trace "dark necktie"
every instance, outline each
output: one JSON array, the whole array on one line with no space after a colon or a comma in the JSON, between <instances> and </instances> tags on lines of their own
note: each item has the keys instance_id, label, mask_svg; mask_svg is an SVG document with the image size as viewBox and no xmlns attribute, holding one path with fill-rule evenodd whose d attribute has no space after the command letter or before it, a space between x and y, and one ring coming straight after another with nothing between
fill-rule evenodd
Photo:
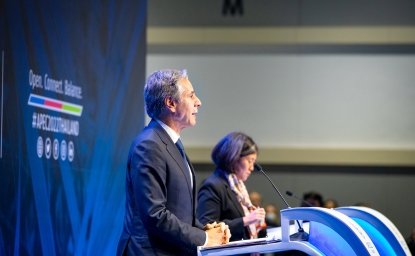
<instances>
[{"instance_id":1,"label":"dark necktie","mask_svg":"<svg viewBox=\"0 0 415 256\"><path fill-rule=\"evenodd\" d=\"M181 138L179 138L176 143L175 143L181 154L186 167L187 167L187 168L189 172L189 177L192 185L193 187L193 183L192 176L189 165L187 161L185 152L184 147L180 139Z\"/></svg>"},{"instance_id":2,"label":"dark necktie","mask_svg":"<svg viewBox=\"0 0 415 256\"><path fill-rule=\"evenodd\" d=\"M186 155L185 152L184 147L180 139L178 139L176 143L176 145L180 152L183 158L185 163L187 163Z\"/></svg>"}]
</instances>

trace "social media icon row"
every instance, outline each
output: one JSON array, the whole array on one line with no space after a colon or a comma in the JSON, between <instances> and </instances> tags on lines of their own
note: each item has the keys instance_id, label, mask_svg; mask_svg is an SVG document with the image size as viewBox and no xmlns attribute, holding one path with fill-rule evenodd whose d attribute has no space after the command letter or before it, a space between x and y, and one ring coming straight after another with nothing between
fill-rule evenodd
<instances>
[{"instance_id":1,"label":"social media icon row","mask_svg":"<svg viewBox=\"0 0 415 256\"><path fill-rule=\"evenodd\" d=\"M39 136L37 140L37 154L39 158L42 158L44 155L46 159L50 159L52 157L56 160L60 159L64 162L67 158L69 162L72 162L74 158L75 152L74 144L71 140L68 143L64 140L60 141L60 142L55 138L52 143L51 138L47 137L44 141L43 137Z\"/></svg>"}]
</instances>

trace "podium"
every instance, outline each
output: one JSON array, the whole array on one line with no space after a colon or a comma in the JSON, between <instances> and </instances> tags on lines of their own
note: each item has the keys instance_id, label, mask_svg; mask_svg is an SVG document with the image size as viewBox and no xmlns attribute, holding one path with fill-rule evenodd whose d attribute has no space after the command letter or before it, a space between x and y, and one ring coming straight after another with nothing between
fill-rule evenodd
<instances>
[{"instance_id":1,"label":"podium","mask_svg":"<svg viewBox=\"0 0 415 256\"><path fill-rule=\"evenodd\" d=\"M364 207L343 207L335 209L329 209L318 207L298 207L281 210L281 227L272 229L267 238L254 239L242 241L235 241L225 245L208 247L198 246L198 256L231 255L259 252L264 253L298 251L303 252L309 255L359 255L411 255L402 236L393 224L382 214L372 209ZM308 233L308 237L303 239L298 235L298 228L297 221L302 224L302 228Z\"/></svg>"},{"instance_id":2,"label":"podium","mask_svg":"<svg viewBox=\"0 0 415 256\"><path fill-rule=\"evenodd\" d=\"M389 219L379 212L373 209L366 207L340 207L335 209L336 210L350 217L362 227L366 232L374 243L376 247L381 255L411 255L410 251L404 238L393 223Z\"/></svg>"}]
</instances>

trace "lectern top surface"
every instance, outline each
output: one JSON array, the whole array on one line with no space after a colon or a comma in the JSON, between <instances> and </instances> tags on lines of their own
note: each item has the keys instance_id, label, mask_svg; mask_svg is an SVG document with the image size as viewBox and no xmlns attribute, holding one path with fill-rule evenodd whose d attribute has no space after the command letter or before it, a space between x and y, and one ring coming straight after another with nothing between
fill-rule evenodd
<instances>
[{"instance_id":1,"label":"lectern top surface","mask_svg":"<svg viewBox=\"0 0 415 256\"><path fill-rule=\"evenodd\" d=\"M200 247L200 250L207 250L221 248L238 247L242 246L255 245L259 245L272 243L281 242L281 240L280 239L274 240L276 239L264 238L255 238L257 239L253 239L234 241L227 243L229 244L210 246L204 246Z\"/></svg>"}]
</instances>

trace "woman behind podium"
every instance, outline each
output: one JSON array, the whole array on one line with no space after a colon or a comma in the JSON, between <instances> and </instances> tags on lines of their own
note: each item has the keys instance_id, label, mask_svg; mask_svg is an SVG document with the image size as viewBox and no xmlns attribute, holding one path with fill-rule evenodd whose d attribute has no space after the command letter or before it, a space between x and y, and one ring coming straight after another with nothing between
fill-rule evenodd
<instances>
[{"instance_id":1,"label":"woman behind podium","mask_svg":"<svg viewBox=\"0 0 415 256\"><path fill-rule=\"evenodd\" d=\"M258 148L255 142L250 137L243 133L239 132L231 132L219 141L213 149L211 156L215 166L215 171L203 182L198 194L198 201L197 214L199 221L203 224L222 221L229 226L231 234L231 241L246 239L257 238L260 230L265 228L265 212L263 208L256 207L252 204L248 193L244 183L248 178L254 169L254 164L257 158Z\"/></svg>"}]
</instances>

